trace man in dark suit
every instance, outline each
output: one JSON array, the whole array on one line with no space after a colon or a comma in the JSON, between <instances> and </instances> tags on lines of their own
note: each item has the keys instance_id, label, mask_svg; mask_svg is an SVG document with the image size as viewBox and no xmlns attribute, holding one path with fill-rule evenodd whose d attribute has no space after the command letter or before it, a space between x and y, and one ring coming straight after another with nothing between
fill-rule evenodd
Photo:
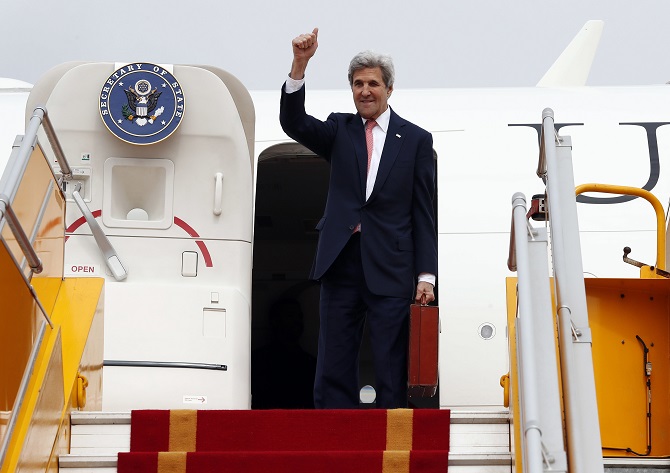
<instances>
[{"instance_id":1,"label":"man in dark suit","mask_svg":"<svg viewBox=\"0 0 670 473\"><path fill-rule=\"evenodd\" d=\"M389 107L387 102L393 91L394 71L391 57L366 51L352 58L348 74L357 113L332 113L325 122L306 114L304 76L307 65L318 47L318 29L292 39L293 61L290 74L282 90L280 120L285 133L329 162L331 169L328 197L324 214L317 226L319 237L316 255L310 277L321 281L320 328L314 396L316 408L353 408L359 405L358 356L365 322L368 326L373 354L377 396L376 407L394 408L407 406L407 363L409 306L413 298L426 304L434 300L433 290L437 268L437 250L433 200L435 192L435 171L431 134L398 116Z\"/></svg>"}]
</instances>

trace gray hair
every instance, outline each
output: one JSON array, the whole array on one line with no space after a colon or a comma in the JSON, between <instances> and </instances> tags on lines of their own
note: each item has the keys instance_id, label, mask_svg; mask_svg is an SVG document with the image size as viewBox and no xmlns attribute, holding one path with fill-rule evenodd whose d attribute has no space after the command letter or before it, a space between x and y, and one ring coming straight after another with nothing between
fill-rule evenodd
<instances>
[{"instance_id":1,"label":"gray hair","mask_svg":"<svg viewBox=\"0 0 670 473\"><path fill-rule=\"evenodd\" d=\"M381 54L368 50L359 53L354 56L350 62L348 72L348 79L351 87L353 84L353 76L356 71L365 68L374 68L379 67L381 70L383 80L387 88L393 87L395 73L392 59L389 55Z\"/></svg>"}]
</instances>

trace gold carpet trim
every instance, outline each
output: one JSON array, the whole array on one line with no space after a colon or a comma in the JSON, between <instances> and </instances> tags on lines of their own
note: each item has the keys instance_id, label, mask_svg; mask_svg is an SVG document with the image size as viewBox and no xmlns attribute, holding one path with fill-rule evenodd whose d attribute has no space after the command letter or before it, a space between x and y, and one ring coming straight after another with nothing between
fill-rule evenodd
<instances>
[{"instance_id":1,"label":"gold carpet trim","mask_svg":"<svg viewBox=\"0 0 670 473\"><path fill-rule=\"evenodd\" d=\"M169 452L196 452L197 413L197 410L170 410Z\"/></svg>"},{"instance_id":2,"label":"gold carpet trim","mask_svg":"<svg viewBox=\"0 0 670 473\"><path fill-rule=\"evenodd\" d=\"M382 473L410 473L410 451L390 451L388 450L383 452L383 460Z\"/></svg>"},{"instance_id":3,"label":"gold carpet trim","mask_svg":"<svg viewBox=\"0 0 670 473\"><path fill-rule=\"evenodd\" d=\"M187 452L158 452L158 458L157 473L186 473Z\"/></svg>"},{"instance_id":4,"label":"gold carpet trim","mask_svg":"<svg viewBox=\"0 0 670 473\"><path fill-rule=\"evenodd\" d=\"M413 409L389 409L387 413L386 446L386 450L412 450L413 426Z\"/></svg>"}]
</instances>

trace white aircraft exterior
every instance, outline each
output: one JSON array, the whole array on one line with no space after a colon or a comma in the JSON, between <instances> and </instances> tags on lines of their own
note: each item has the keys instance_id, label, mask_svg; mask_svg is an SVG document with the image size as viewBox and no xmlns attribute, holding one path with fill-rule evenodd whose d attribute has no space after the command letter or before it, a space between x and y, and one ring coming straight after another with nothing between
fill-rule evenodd
<instances>
[{"instance_id":1,"label":"white aircraft exterior","mask_svg":"<svg viewBox=\"0 0 670 473\"><path fill-rule=\"evenodd\" d=\"M305 314L305 331L300 341L307 351L315 354L318 322L318 287L306 281L316 241L313 226L320 217L326 192L327 164L285 136L279 125L279 90L252 92L253 109L227 121L220 116L239 104L212 72L194 67L162 66L181 82L191 107L185 113L204 113L208 118L197 125L182 124L177 133L159 144L146 147L124 144L105 129L99 117L98 100L105 79L121 66L113 63L66 65L55 74L71 81L67 85L37 83L38 93L29 101L27 114L43 98L90 211L103 211L98 220L127 271L127 278L113 276L72 198L72 187L68 188L65 276L105 276L105 340L104 409L204 407L209 408L250 408L250 351L270 337L266 314L272 300L287 295L298 300ZM575 183L603 183L643 187L665 202L670 198L670 177L661 171L670 154L670 86L584 87L601 24L591 22L536 88L395 90L389 104L398 114L433 133L436 160L439 273L438 292L441 317L439 407L495 410L504 404L499 378L509 371L505 278L514 275L507 269L512 195L520 190L528 197L545 190L536 174L541 110L553 107L560 134L572 136ZM631 257L649 264L655 264L656 220L646 201L590 194L591 201L578 204L584 272L592 277L637 277L638 269L622 262L623 246L632 247ZM27 84L3 81L0 90L2 158L8 156L14 136L22 133ZM315 91L307 88L307 112L323 120L331 111L353 109L350 91ZM140 205L121 200L153 185L161 199L147 198L143 216L127 216ZM369 355L363 352L361 382L374 386ZM126 387L140 382L151 391L140 397ZM195 368L150 366L152 362L194 364ZM255 135L249 144L248 124L255 112ZM215 98L202 93L207 82L217 90ZM217 163L211 168L200 167L206 157ZM216 141L219 154L213 154L207 140ZM588 58L575 63L570 57ZM141 366L121 366L139 361Z\"/></svg>"},{"instance_id":2,"label":"white aircraft exterior","mask_svg":"<svg viewBox=\"0 0 670 473\"><path fill-rule=\"evenodd\" d=\"M2 151L0 154L0 169L4 170L7 163L12 146L17 135L23 134L25 125L24 120L26 102L33 85L22 81L12 79L0 78L0 101L3 113L0 116L0 144Z\"/></svg>"},{"instance_id":3,"label":"white aircraft exterior","mask_svg":"<svg viewBox=\"0 0 670 473\"><path fill-rule=\"evenodd\" d=\"M524 191L529 199L535 193L544 193L544 185L536 175L541 111L548 105L555 110L563 134L572 136L576 184L596 182L648 188L664 202L670 197L668 177L660 173L670 138L670 114L670 87L661 86L597 88L579 87L548 89L395 90L391 105L398 113L433 133L438 174L438 208L439 300L442 327L440 357L440 406L494 406L502 404L502 393L497 379L508 370L504 278L511 275L506 266L510 226L512 193ZM595 204L579 204L584 271L594 277L636 277L638 269L622 262L623 248L630 245L637 259L654 265L656 227L652 208L640 199L615 204L611 196L594 196ZM321 117L350 100L348 92L312 92L308 90L306 107L311 114ZM257 144L259 159L258 174L263 173L263 157L274 153L272 146L286 141L277 123L265 140L262 123L268 118L260 118ZM276 93L255 95L258 117L277 117ZM298 186L310 177L301 175L291 186Z\"/></svg>"}]
</instances>

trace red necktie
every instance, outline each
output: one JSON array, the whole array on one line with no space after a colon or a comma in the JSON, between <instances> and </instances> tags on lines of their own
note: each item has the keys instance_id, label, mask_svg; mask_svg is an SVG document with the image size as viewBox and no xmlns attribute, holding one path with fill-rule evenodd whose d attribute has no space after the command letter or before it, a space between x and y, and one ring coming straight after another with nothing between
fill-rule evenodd
<instances>
[{"instance_id":1,"label":"red necktie","mask_svg":"<svg viewBox=\"0 0 670 473\"><path fill-rule=\"evenodd\" d=\"M378 123L374 120L368 120L365 125L367 126L365 131L366 135L367 155L368 159L367 164L367 170L369 174L372 155L373 149L373 135L372 130Z\"/></svg>"}]
</instances>

